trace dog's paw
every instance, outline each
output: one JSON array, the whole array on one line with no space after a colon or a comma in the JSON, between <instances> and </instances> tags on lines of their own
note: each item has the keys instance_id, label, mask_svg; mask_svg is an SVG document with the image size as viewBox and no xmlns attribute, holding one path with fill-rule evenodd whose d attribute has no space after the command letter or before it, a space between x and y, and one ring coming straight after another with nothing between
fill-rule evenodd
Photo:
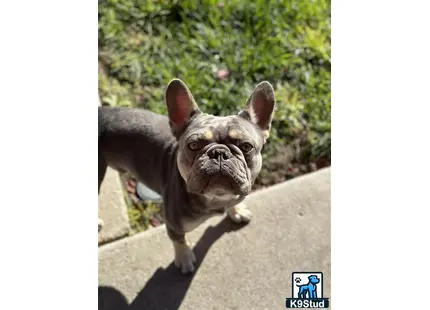
<instances>
[{"instance_id":1,"label":"dog's paw","mask_svg":"<svg viewBox=\"0 0 430 310\"><path fill-rule=\"evenodd\" d=\"M231 220L232 220L237 223L248 223L251 221L252 217L252 213L247 207L244 203L241 203L237 205L228 209L227 213Z\"/></svg>"},{"instance_id":2,"label":"dog's paw","mask_svg":"<svg viewBox=\"0 0 430 310\"><path fill-rule=\"evenodd\" d=\"M100 232L104 225L104 223L102 219L98 218L98 232Z\"/></svg>"},{"instance_id":3,"label":"dog's paw","mask_svg":"<svg viewBox=\"0 0 430 310\"><path fill-rule=\"evenodd\" d=\"M181 270L182 274L186 274L194 272L195 268L194 266L196 261L196 260L195 256L193 252L187 244L183 244L175 243L175 266Z\"/></svg>"}]
</instances>

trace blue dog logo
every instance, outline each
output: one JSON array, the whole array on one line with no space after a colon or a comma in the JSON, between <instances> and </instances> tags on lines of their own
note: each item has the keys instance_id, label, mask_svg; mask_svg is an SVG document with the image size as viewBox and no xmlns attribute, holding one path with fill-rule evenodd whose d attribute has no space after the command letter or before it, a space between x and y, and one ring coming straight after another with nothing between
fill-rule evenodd
<instances>
[{"instance_id":1,"label":"blue dog logo","mask_svg":"<svg viewBox=\"0 0 430 310\"><path fill-rule=\"evenodd\" d=\"M317 285L320 281L320 279L315 275L311 275L308 277L308 281L309 280L307 284L300 285L296 284L299 289L298 298L304 298L302 299L309 298L318 298L317 293ZM300 281L299 277L296 281L296 282L300 282Z\"/></svg>"},{"instance_id":2,"label":"blue dog logo","mask_svg":"<svg viewBox=\"0 0 430 310\"><path fill-rule=\"evenodd\" d=\"M324 277L322 272L312 271L314 272L292 272L292 298L286 298L286 308L316 308L320 309L329 307L329 298L324 298L323 285Z\"/></svg>"}]
</instances>

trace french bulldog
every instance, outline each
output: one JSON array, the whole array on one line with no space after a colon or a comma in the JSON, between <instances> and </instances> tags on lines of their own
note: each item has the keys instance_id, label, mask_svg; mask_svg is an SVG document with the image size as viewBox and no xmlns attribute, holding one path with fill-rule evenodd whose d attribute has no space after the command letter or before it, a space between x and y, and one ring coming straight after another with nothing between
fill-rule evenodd
<instances>
[{"instance_id":1,"label":"french bulldog","mask_svg":"<svg viewBox=\"0 0 430 310\"><path fill-rule=\"evenodd\" d=\"M248 223L253 215L243 202L246 196L251 192L251 188L262 167L261 150L269 135L275 104L274 90L270 83L265 81L258 84L248 99L243 110L236 115L220 117L204 113L199 108L187 86L180 79L173 79L168 85L165 95L168 117L142 109L119 107L98 107L98 181L99 191L108 165L119 172L131 172L137 180L162 196L163 200L163 213L166 223L167 233L173 244L175 255L175 264L183 274L194 272L196 260L185 235L213 215L226 213L234 221L240 223Z\"/></svg>"}]
</instances>

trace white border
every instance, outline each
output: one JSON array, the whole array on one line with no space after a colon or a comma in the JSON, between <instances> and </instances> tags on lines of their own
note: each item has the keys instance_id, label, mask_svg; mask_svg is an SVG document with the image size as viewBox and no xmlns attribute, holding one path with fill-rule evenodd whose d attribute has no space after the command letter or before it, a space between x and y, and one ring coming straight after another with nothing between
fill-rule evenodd
<instances>
[{"instance_id":1,"label":"white border","mask_svg":"<svg viewBox=\"0 0 430 310\"><path fill-rule=\"evenodd\" d=\"M2 309L30 309L40 307L44 309L96 309L97 305L97 200L96 188L97 158L97 2L80 0L71 2L53 1L2 1L0 5L0 102L2 109L0 113L1 144L0 148L2 188L1 195L0 234L2 241L0 272Z\"/></svg>"},{"instance_id":2,"label":"white border","mask_svg":"<svg viewBox=\"0 0 430 310\"><path fill-rule=\"evenodd\" d=\"M332 2L332 164L332 294L330 302L333 309L425 309L427 294L418 294L410 275L418 272L423 279L430 279L429 222L430 166L428 162L430 134L428 108L430 104L429 87L430 60L428 3L424 1L343 1L337 0Z\"/></svg>"}]
</instances>

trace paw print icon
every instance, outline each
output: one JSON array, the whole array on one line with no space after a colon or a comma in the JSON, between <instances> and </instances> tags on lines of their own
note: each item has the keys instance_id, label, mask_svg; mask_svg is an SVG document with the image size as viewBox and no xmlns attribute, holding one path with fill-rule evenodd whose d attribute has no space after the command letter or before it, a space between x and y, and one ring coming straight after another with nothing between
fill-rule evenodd
<instances>
[{"instance_id":1,"label":"paw print icon","mask_svg":"<svg viewBox=\"0 0 430 310\"><path fill-rule=\"evenodd\" d=\"M300 283L301 282L301 278L297 277L295 280L296 283Z\"/></svg>"}]
</instances>

